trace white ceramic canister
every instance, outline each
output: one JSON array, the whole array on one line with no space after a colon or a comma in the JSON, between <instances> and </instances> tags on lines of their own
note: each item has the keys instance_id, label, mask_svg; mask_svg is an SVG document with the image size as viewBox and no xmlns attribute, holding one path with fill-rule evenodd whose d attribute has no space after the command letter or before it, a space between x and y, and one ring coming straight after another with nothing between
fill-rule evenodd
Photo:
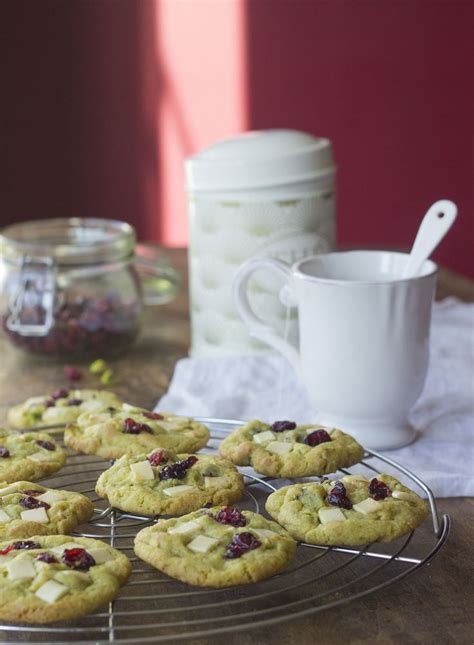
<instances>
[{"instance_id":1,"label":"white ceramic canister","mask_svg":"<svg viewBox=\"0 0 474 645\"><path fill-rule=\"evenodd\" d=\"M291 263L307 256L332 250L335 244L335 164L330 140L293 130L265 130L246 133L218 142L186 160L185 165L190 225L189 258L192 337L191 356L208 356L268 352L268 346L251 337L238 315L232 297L232 285L235 274L240 265L249 258L269 256ZM253 276L249 286L249 299L255 313L295 343L297 331L295 320L287 319L297 315L295 310L286 310L275 294L283 283L280 277L269 271L264 270Z\"/></svg>"}]
</instances>

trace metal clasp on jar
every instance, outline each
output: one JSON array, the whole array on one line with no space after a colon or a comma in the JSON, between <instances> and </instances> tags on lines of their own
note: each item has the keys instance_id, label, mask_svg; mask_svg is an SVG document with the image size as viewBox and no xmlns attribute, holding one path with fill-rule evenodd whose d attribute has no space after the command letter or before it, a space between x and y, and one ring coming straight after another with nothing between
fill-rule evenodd
<instances>
[{"instance_id":1,"label":"metal clasp on jar","mask_svg":"<svg viewBox=\"0 0 474 645\"><path fill-rule=\"evenodd\" d=\"M53 313L56 288L56 267L53 257L39 257L23 256L17 285L12 286L9 298L9 315L5 323L8 330L23 336L44 336L48 334L54 323L54 317Z\"/></svg>"}]
</instances>

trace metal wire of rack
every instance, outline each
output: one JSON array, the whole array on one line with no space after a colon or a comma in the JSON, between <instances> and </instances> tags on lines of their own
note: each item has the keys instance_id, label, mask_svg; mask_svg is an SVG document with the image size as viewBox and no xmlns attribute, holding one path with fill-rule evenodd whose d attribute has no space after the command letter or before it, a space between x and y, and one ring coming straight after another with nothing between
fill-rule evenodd
<instances>
[{"instance_id":1,"label":"metal wire of rack","mask_svg":"<svg viewBox=\"0 0 474 645\"><path fill-rule=\"evenodd\" d=\"M315 614L381 590L401 580L427 564L444 546L450 530L450 516L438 517L436 502L430 489L414 474L394 461L376 452L367 450L362 461L356 467L357 472L370 476L388 469L411 486L419 489L427 498L430 507L432 528L424 526L392 543L366 545L360 548L330 547L300 544L294 561L290 567L273 578L250 585L223 589L195 588L168 577L137 558L133 552L133 540L137 532L158 519L126 513L113 509L95 495L95 483L99 475L110 463L104 460L71 452L67 465L53 476L41 481L44 485L69 489L88 495L95 505L95 516L72 535L101 539L128 555L133 565L132 576L119 595L108 607L72 622L44 626L0 624L6 642L50 643L67 641L82 645L92 641L98 644L113 642L134 644L168 642L227 634L252 628L265 627ZM243 468L246 485L244 498L237 507L263 513L267 494L292 481L257 476L251 469ZM210 427L212 437L205 452L216 453L219 441L242 422L235 420L198 418ZM417 535L422 531L430 536L430 542L417 540ZM349 474L355 470L341 469L342 474Z\"/></svg>"}]
</instances>

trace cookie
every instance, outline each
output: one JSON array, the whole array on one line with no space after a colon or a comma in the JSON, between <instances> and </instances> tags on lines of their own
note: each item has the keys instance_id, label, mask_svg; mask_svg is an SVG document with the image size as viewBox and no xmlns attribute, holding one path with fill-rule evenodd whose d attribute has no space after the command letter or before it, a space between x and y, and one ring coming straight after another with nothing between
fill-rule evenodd
<instances>
[{"instance_id":1,"label":"cookie","mask_svg":"<svg viewBox=\"0 0 474 645\"><path fill-rule=\"evenodd\" d=\"M20 480L37 480L57 471L65 464L67 456L65 451L45 432L31 432L27 433L11 432L0 428L0 482L8 483Z\"/></svg>"},{"instance_id":2,"label":"cookie","mask_svg":"<svg viewBox=\"0 0 474 645\"><path fill-rule=\"evenodd\" d=\"M125 455L99 477L95 492L101 497L107 498L111 505L123 511L146 515L182 515L198 509L208 503L215 504L230 504L237 501L242 497L244 489L243 478L232 463L221 458L207 454L192 455L175 453L159 449L148 455Z\"/></svg>"},{"instance_id":3,"label":"cookie","mask_svg":"<svg viewBox=\"0 0 474 645\"><path fill-rule=\"evenodd\" d=\"M235 430L221 442L219 449L220 455L241 466L252 466L256 472L272 477L293 478L327 474L356 463L362 458L364 450L353 438L340 430L319 425L301 425L288 421L277 421L270 425L257 420L253 420Z\"/></svg>"},{"instance_id":4,"label":"cookie","mask_svg":"<svg viewBox=\"0 0 474 645\"><path fill-rule=\"evenodd\" d=\"M36 426L46 426L72 423L83 413L96 411L108 407L120 407L123 402L114 394L107 391L83 389L70 389L62 388L49 395L32 397L10 409L8 413L8 423L15 429L26 429Z\"/></svg>"},{"instance_id":5,"label":"cookie","mask_svg":"<svg viewBox=\"0 0 474 645\"><path fill-rule=\"evenodd\" d=\"M267 498L266 509L270 515L289 531L295 539L311 544L328 545L359 545L374 542L390 542L418 527L428 515L427 503L415 493L390 476L381 474L369 481L361 475L352 475L343 477L339 480L324 480L318 483L303 483L285 487L273 493Z\"/></svg>"},{"instance_id":6,"label":"cookie","mask_svg":"<svg viewBox=\"0 0 474 645\"><path fill-rule=\"evenodd\" d=\"M106 410L96 413L87 413L80 416L76 423L66 428L64 436L65 443L76 451L100 456L109 459L118 458L126 454L135 455L146 454L157 448L169 449L179 453L183 452L192 453L205 446L209 438L209 431L207 427L188 418L162 413L148 412L143 409L124 404L120 410Z\"/></svg>"},{"instance_id":7,"label":"cookie","mask_svg":"<svg viewBox=\"0 0 474 645\"><path fill-rule=\"evenodd\" d=\"M225 587L252 583L272 576L287 567L295 554L296 542L277 524L249 511L239 512L236 508L218 506L208 509L202 509L181 517L159 521L156 525L141 530L136 536L134 550L138 557L172 577L192 585L212 587Z\"/></svg>"},{"instance_id":8,"label":"cookie","mask_svg":"<svg viewBox=\"0 0 474 645\"><path fill-rule=\"evenodd\" d=\"M0 484L0 539L25 538L36 535L47 535L68 533L80 524L90 519L94 512L94 508L90 500L79 493L61 490L55 490L27 481L20 481L3 487Z\"/></svg>"},{"instance_id":9,"label":"cookie","mask_svg":"<svg viewBox=\"0 0 474 645\"><path fill-rule=\"evenodd\" d=\"M60 535L62 536L34 536L31 540L0 542L0 620L22 623L44 623L72 619L91 612L115 598L121 585L125 583L131 572L131 566L127 557L100 540Z\"/></svg>"}]
</instances>

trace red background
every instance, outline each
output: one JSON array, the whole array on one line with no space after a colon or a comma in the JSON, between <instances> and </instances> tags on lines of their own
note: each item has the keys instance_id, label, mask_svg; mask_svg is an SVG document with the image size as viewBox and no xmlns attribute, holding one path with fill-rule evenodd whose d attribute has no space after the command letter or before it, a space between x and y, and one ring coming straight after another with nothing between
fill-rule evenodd
<instances>
[{"instance_id":1,"label":"red background","mask_svg":"<svg viewBox=\"0 0 474 645\"><path fill-rule=\"evenodd\" d=\"M460 0L361 1L337 0L159 0L8 0L2 3L1 63L2 67L2 189L0 193L0 224L26 219L71 215L114 217L134 222L142 238L174 244L185 244L187 233L181 159L203 146L245 128L292 127L333 139L338 167L338 213L339 241L344 244L409 247L422 214L435 199L450 198L458 204L460 214L455 227L434 257L447 266L473 276L473 91L473 2ZM176 144L163 107L166 98L174 116Z\"/></svg>"}]
</instances>

